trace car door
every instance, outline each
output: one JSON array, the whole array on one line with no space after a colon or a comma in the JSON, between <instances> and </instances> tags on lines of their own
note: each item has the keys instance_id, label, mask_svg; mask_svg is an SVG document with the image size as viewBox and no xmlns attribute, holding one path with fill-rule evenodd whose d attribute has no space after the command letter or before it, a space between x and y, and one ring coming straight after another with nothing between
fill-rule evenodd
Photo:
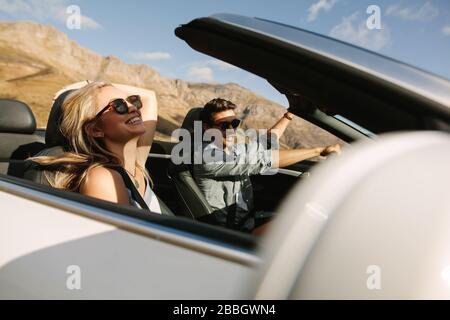
<instances>
[{"instance_id":1,"label":"car door","mask_svg":"<svg viewBox=\"0 0 450 320\"><path fill-rule=\"evenodd\" d=\"M314 166L314 162L308 161L303 161L288 167L277 169L277 173L273 175L254 175L250 177L253 186L255 210L271 211L275 211L282 202L285 197L296 184L308 178L310 174L309 170Z\"/></svg>"},{"instance_id":2,"label":"car door","mask_svg":"<svg viewBox=\"0 0 450 320\"><path fill-rule=\"evenodd\" d=\"M240 234L170 216L144 216L133 208L123 207L71 193L51 189L12 177L0 175L0 298L5 299L198 299L226 299L235 297L237 285L250 275L259 263L253 248L252 239ZM220 233L226 238L220 239Z\"/></svg>"}]
</instances>

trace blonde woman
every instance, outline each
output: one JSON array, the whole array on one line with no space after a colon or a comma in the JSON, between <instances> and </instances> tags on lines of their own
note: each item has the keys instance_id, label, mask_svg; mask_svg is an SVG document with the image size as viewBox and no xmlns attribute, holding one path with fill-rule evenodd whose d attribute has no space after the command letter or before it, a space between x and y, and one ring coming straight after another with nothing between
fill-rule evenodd
<instances>
[{"instance_id":1,"label":"blonde woman","mask_svg":"<svg viewBox=\"0 0 450 320\"><path fill-rule=\"evenodd\" d=\"M155 133L157 117L157 102L155 92L130 86L97 82L85 84L78 83L65 90L77 88L66 97L62 106L62 118L60 128L61 132L69 142L69 151L60 156L54 157L45 156L30 158L47 172L55 172L46 176L53 187L77 192L92 197L120 204L130 205L141 208L147 208L156 213L161 213L160 203L151 188L151 181L145 169L145 165Z\"/></svg>"}]
</instances>

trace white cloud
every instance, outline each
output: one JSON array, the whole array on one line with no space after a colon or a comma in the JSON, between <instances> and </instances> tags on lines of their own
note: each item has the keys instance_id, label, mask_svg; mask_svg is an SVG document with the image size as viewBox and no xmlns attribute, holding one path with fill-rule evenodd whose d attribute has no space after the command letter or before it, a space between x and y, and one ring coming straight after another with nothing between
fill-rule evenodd
<instances>
[{"instance_id":1,"label":"white cloud","mask_svg":"<svg viewBox=\"0 0 450 320\"><path fill-rule=\"evenodd\" d=\"M205 66L212 66L216 67L220 70L224 71L231 70L235 70L239 69L235 66L220 60L209 60L204 63Z\"/></svg>"},{"instance_id":2,"label":"white cloud","mask_svg":"<svg viewBox=\"0 0 450 320\"><path fill-rule=\"evenodd\" d=\"M443 34L446 36L450 36L450 25L446 25L448 26L444 26L442 30Z\"/></svg>"},{"instance_id":3,"label":"white cloud","mask_svg":"<svg viewBox=\"0 0 450 320\"><path fill-rule=\"evenodd\" d=\"M328 11L336 4L337 0L318 0L318 1L314 3L309 7L308 12L308 20L309 22L313 21L317 19L317 17L321 11Z\"/></svg>"},{"instance_id":4,"label":"white cloud","mask_svg":"<svg viewBox=\"0 0 450 320\"><path fill-rule=\"evenodd\" d=\"M188 70L188 77L195 81L210 82L214 81L214 77L212 69L208 67L191 66Z\"/></svg>"},{"instance_id":5,"label":"white cloud","mask_svg":"<svg viewBox=\"0 0 450 320\"><path fill-rule=\"evenodd\" d=\"M430 1L426 1L423 5L419 6L403 7L398 4L393 5L389 6L386 10L386 14L397 17L407 20L416 21L429 21L434 19L439 13L439 9L432 5Z\"/></svg>"},{"instance_id":6,"label":"white cloud","mask_svg":"<svg viewBox=\"0 0 450 320\"><path fill-rule=\"evenodd\" d=\"M103 28L102 25L93 19L87 16L82 15L81 18L81 24L82 28L93 29L101 29Z\"/></svg>"},{"instance_id":7,"label":"white cloud","mask_svg":"<svg viewBox=\"0 0 450 320\"><path fill-rule=\"evenodd\" d=\"M71 4L66 0L0 0L0 11L14 17L33 19L41 21L56 21L65 24L69 15L66 11ZM101 24L96 21L92 18L87 16L81 15L81 29L98 29L102 28ZM81 8L81 13L83 12L83 8Z\"/></svg>"},{"instance_id":8,"label":"white cloud","mask_svg":"<svg viewBox=\"0 0 450 320\"><path fill-rule=\"evenodd\" d=\"M214 71L226 71L239 70L239 68L235 66L220 60L216 59L211 59L209 60L199 61L191 63L187 65L187 73L188 77L195 81L201 81L210 82L214 81Z\"/></svg>"},{"instance_id":9,"label":"white cloud","mask_svg":"<svg viewBox=\"0 0 450 320\"><path fill-rule=\"evenodd\" d=\"M355 11L355 13L342 19L341 23L332 28L329 34L330 36L371 50L378 51L388 45L390 41L390 32L386 24L383 24L383 29L378 30L376 29L371 30L367 28L365 19L359 20L359 13Z\"/></svg>"},{"instance_id":10,"label":"white cloud","mask_svg":"<svg viewBox=\"0 0 450 320\"><path fill-rule=\"evenodd\" d=\"M165 52L131 52L127 55L131 58L135 60L166 60L171 59L171 55L169 53Z\"/></svg>"}]
</instances>

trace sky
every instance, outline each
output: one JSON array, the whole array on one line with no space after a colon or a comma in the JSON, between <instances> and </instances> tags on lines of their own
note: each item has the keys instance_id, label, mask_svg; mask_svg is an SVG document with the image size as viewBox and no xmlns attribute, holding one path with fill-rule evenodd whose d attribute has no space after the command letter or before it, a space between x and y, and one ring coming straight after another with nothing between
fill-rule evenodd
<instances>
[{"instance_id":1,"label":"sky","mask_svg":"<svg viewBox=\"0 0 450 320\"><path fill-rule=\"evenodd\" d=\"M450 79L450 0L258 0L130 0L126 1L112 0L0 0L0 21L30 20L52 25L81 45L103 55L114 55L128 63L144 63L154 68L163 76L198 82L228 83L233 82L250 89L265 97L286 105L286 100L263 79L195 51L173 34L175 28L196 18L219 13L231 13L268 19L336 38L411 64ZM77 5L82 15L80 29L68 29L67 24L67 7ZM380 11L378 28L369 30L365 22L374 14L366 11L370 5L377 5Z\"/></svg>"}]
</instances>

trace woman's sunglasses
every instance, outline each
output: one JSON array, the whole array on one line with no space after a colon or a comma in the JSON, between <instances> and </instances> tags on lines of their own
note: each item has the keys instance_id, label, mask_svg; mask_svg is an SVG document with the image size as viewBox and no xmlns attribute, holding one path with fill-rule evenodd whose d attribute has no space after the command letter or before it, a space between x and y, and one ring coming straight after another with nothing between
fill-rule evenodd
<instances>
[{"instance_id":1,"label":"woman's sunglasses","mask_svg":"<svg viewBox=\"0 0 450 320\"><path fill-rule=\"evenodd\" d=\"M216 123L213 125L224 131L230 128L235 129L240 125L241 121L241 120L234 118L236 119L234 119L230 121L225 121Z\"/></svg>"},{"instance_id":2,"label":"woman's sunglasses","mask_svg":"<svg viewBox=\"0 0 450 320\"><path fill-rule=\"evenodd\" d=\"M114 109L117 113L122 115L128 113L128 106L127 101L137 108L137 109L141 109L142 107L142 101L140 96L138 95L132 95L124 99L120 98L112 101L105 107L96 115L96 118L100 117L103 113L110 109Z\"/></svg>"}]
</instances>

